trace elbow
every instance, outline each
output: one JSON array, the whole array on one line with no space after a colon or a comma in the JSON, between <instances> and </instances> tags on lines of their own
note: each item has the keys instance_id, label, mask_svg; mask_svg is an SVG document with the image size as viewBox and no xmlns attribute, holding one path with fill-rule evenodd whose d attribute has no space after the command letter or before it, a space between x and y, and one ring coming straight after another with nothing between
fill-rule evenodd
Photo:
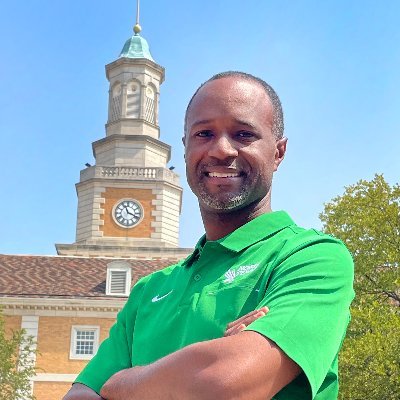
<instances>
[{"instance_id":1,"label":"elbow","mask_svg":"<svg viewBox=\"0 0 400 400\"><path fill-rule=\"evenodd\" d=\"M63 400L79 400L83 398L78 395L73 393L68 392L62 399Z\"/></svg>"},{"instance_id":2,"label":"elbow","mask_svg":"<svg viewBox=\"0 0 400 400\"><path fill-rule=\"evenodd\" d=\"M78 400L82 398L79 394L75 393L73 393L75 392L71 390L61 399L64 400Z\"/></svg>"}]
</instances>

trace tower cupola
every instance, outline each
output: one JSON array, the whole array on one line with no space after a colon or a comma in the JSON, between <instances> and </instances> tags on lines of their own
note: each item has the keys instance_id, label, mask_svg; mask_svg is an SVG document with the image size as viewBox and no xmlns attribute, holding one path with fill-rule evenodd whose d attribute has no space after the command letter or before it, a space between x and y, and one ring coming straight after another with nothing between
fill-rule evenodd
<instances>
[{"instance_id":1,"label":"tower cupola","mask_svg":"<svg viewBox=\"0 0 400 400\"><path fill-rule=\"evenodd\" d=\"M141 30L140 26L137 23L134 28L135 34L125 42L124 46L120 54L119 58L144 58L154 62L154 60L151 55L148 43L139 33Z\"/></svg>"}]
</instances>

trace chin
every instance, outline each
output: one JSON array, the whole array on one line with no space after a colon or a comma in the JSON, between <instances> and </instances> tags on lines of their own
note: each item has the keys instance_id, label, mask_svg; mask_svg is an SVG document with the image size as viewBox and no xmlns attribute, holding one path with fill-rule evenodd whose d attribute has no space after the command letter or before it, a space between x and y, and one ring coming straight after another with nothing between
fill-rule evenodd
<instances>
[{"instance_id":1,"label":"chin","mask_svg":"<svg viewBox=\"0 0 400 400\"><path fill-rule=\"evenodd\" d=\"M208 210L212 211L223 212L221 213L234 211L242 208L248 206L248 197L245 193L235 194L220 196L211 195L207 193L199 193L199 200L202 207Z\"/></svg>"}]
</instances>

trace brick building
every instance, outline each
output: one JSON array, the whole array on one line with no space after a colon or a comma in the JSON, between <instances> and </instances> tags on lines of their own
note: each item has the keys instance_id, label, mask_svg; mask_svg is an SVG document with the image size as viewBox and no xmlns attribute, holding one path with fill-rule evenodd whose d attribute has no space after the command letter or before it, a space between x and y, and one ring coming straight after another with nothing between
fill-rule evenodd
<instances>
[{"instance_id":1,"label":"brick building","mask_svg":"<svg viewBox=\"0 0 400 400\"><path fill-rule=\"evenodd\" d=\"M160 140L158 120L160 86L164 79L164 69L153 60L146 40L140 36L140 26L136 23L133 36L127 40L118 59L106 66L106 76L110 83L108 115L105 136L92 144L95 163L82 170L76 187L78 199L76 241L71 244L56 244L57 256L0 255L0 301L8 330L22 328L35 338L39 353L32 361L38 369L32 383L32 390L38 400L52 400L62 398L77 374L95 353L99 344L107 335L117 313L125 302L131 287L139 278L187 256L191 250L178 248L179 222L182 189L177 175L167 167L171 151L170 146Z\"/></svg>"}]
</instances>

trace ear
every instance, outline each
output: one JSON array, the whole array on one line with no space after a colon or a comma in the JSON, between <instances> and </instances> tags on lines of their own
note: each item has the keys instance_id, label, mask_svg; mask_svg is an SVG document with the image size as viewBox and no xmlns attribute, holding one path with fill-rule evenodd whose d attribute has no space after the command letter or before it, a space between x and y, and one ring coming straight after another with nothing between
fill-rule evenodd
<instances>
[{"instance_id":1,"label":"ear","mask_svg":"<svg viewBox=\"0 0 400 400\"><path fill-rule=\"evenodd\" d=\"M277 171L280 164L283 160L286 152L287 141L288 141L287 137L282 137L276 141L275 160L275 162L274 160L275 166L274 171Z\"/></svg>"},{"instance_id":2,"label":"ear","mask_svg":"<svg viewBox=\"0 0 400 400\"><path fill-rule=\"evenodd\" d=\"M185 137L186 139L185 133L182 138L182 142L184 147L184 159L186 163L186 148Z\"/></svg>"}]
</instances>

